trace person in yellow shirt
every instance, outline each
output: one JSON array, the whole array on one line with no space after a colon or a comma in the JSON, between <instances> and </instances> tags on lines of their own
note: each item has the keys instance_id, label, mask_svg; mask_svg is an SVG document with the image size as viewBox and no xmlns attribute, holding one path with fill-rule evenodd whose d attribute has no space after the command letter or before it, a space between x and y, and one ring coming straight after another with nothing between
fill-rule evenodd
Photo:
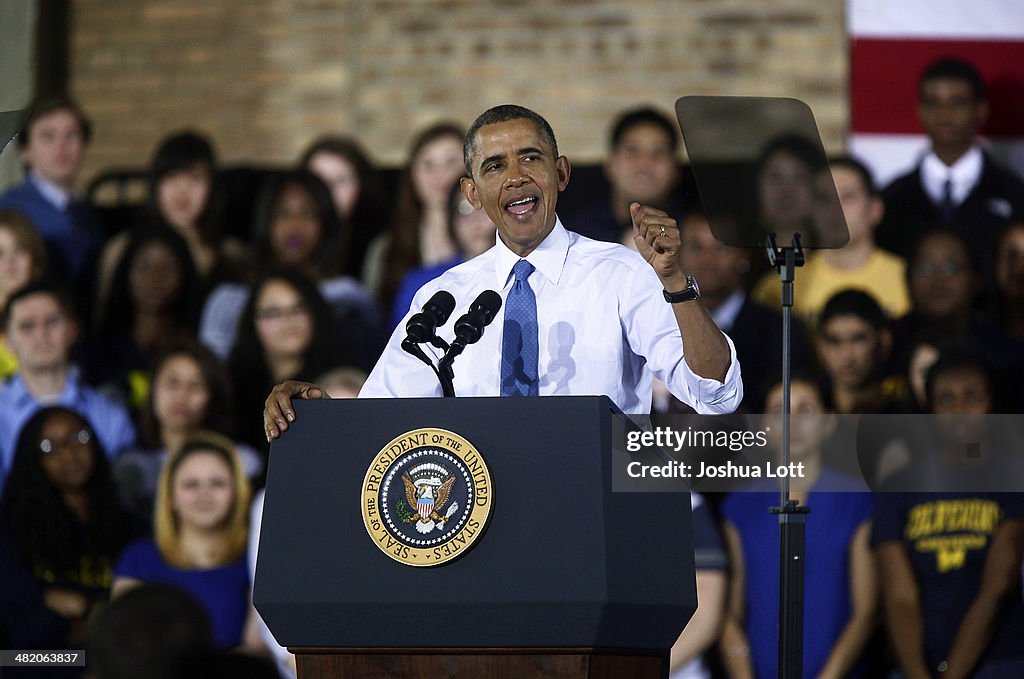
<instances>
[{"instance_id":1,"label":"person in yellow shirt","mask_svg":"<svg viewBox=\"0 0 1024 679\"><path fill-rule=\"evenodd\" d=\"M851 238L844 248L819 250L808 253L806 264L796 274L794 312L804 318L812 328L826 301L839 290L858 289L873 295L891 319L909 312L910 305L905 276L906 264L902 258L881 249L875 244L874 231L883 216L884 208L869 171L861 162L851 156L841 156L830 160L831 176L824 172L818 179L820 189L828 190L826 182L834 181ZM776 308L780 305L781 294L778 276L772 271L761 279L755 289L754 296L758 301Z\"/></svg>"}]
</instances>

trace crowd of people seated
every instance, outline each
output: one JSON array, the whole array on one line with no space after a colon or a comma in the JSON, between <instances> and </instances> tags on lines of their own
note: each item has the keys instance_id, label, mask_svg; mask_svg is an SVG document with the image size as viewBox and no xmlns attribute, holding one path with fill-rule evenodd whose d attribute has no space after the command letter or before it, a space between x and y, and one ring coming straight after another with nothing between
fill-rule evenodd
<instances>
[{"instance_id":1,"label":"crowd of people seated","mask_svg":"<svg viewBox=\"0 0 1024 679\"><path fill-rule=\"evenodd\" d=\"M463 127L445 120L419 132L392 183L355 138L316 137L291 166L262 172L242 210L252 221L239 233L212 140L198 130L173 130L159 142L148 165L148 198L116 222L76 192L92 126L83 111L68 97L48 97L32 104L33 116L16 141L27 177L0 192L0 309L0 648L91 648L100 679L115 635L136 634L138 676L173 676L178 663L245 667L244 655L275 656L282 677L294 673L294 660L277 645L250 603L269 447L262 425L263 401L273 385L287 379L315 380L335 397L354 397L391 333L401 331L419 286L495 244L495 226L461 194ZM834 156L825 169L837 191L851 239L844 248L810 252L798 273L791 348L793 413L851 415L1020 413L1024 407L1024 179L995 161L977 135L988 113L983 82L970 63L947 57L931 64L919 81L919 115L931 145L912 172L882 189L860 159ZM834 431L823 421L794 437L792 453L814 471L793 495L809 507L805 677L1024 677L1024 603L1021 593L1024 511L1013 493L857 493L850 479L824 462ZM567 228L599 240L631 243L629 206L634 200L666 211L680 223L683 268L699 281L703 305L733 341L745 381L745 413L780 413L782 334L779 278L762 263L763 252L721 245L680 158L677 125L660 110L644 107L623 111L611 130L608 157L585 186L560 217ZM775 674L778 530L770 487L693 497L700 608L672 651L673 677L768 678ZM914 470L912 459L886 449L863 472L873 489L900 481ZM800 150L779 146L762 160L786 173L808 162ZM688 408L657 388L651 412L680 413ZM247 676L273 676L275 664L265 657ZM141 647L182 648L179 658ZM992 519L956 523L962 513Z\"/></svg>"}]
</instances>

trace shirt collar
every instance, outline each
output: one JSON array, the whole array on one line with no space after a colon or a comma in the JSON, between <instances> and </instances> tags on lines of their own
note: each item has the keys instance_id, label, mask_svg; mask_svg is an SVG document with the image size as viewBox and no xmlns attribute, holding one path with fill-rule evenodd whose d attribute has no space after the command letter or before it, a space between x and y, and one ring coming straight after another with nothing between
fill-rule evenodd
<instances>
[{"instance_id":1,"label":"shirt collar","mask_svg":"<svg viewBox=\"0 0 1024 679\"><path fill-rule=\"evenodd\" d=\"M43 177L34 171L29 171L29 179L33 184L45 200L61 211L66 210L73 197L71 192L64 189L53 182Z\"/></svg>"},{"instance_id":2,"label":"shirt collar","mask_svg":"<svg viewBox=\"0 0 1024 679\"><path fill-rule=\"evenodd\" d=\"M571 237L556 214L556 222L552 230L544 240L531 252L525 257L546 279L557 285L566 260ZM512 269L520 259L524 259L509 249L498 236L495 253L495 272L499 288L504 288L512 273Z\"/></svg>"},{"instance_id":3,"label":"shirt collar","mask_svg":"<svg viewBox=\"0 0 1024 679\"><path fill-rule=\"evenodd\" d=\"M52 405L56 404L67 405L72 405L80 403L83 395L79 368L73 364L68 367L64 385L59 395L53 396L43 405ZM29 403L35 403L39 401L29 391L21 374L17 372L9 381L7 387L16 407L23 407Z\"/></svg>"},{"instance_id":4,"label":"shirt collar","mask_svg":"<svg viewBox=\"0 0 1024 679\"><path fill-rule=\"evenodd\" d=\"M744 290L737 290L723 301L718 307L709 312L715 322L723 332L728 332L732 327L745 301L746 296Z\"/></svg>"},{"instance_id":5,"label":"shirt collar","mask_svg":"<svg viewBox=\"0 0 1024 679\"><path fill-rule=\"evenodd\" d=\"M983 154L979 146L974 145L951 166L948 166L939 159L933 151L929 152L922 162L921 173L923 187L933 202L941 202L944 196L946 180L952 181L951 193L954 203L961 204L979 181L983 170Z\"/></svg>"}]
</instances>

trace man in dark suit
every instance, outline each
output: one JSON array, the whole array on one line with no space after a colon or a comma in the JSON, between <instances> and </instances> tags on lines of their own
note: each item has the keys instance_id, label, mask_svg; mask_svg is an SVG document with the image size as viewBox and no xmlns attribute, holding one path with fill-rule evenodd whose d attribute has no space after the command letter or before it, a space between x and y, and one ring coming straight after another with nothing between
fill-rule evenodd
<instances>
[{"instance_id":1,"label":"man in dark suit","mask_svg":"<svg viewBox=\"0 0 1024 679\"><path fill-rule=\"evenodd\" d=\"M679 222L685 211L677 192L680 182L680 169L678 156L679 136L674 122L658 110L648 107L641 107L622 112L613 125L610 135L610 149L602 168L609 185L607 200L593 200L586 209L567 216L566 223L570 229L594 239L622 243L631 248L633 229L629 207L632 201L662 209Z\"/></svg>"},{"instance_id":2,"label":"man in dark suit","mask_svg":"<svg viewBox=\"0 0 1024 679\"><path fill-rule=\"evenodd\" d=\"M987 287L994 289L994 260L998 239L1011 217L1024 211L1024 181L1011 171L1001 166L978 144L977 133L987 118L989 109L980 75L971 64L961 59L949 57L934 62L925 69L918 83L918 115L932 148L912 172L893 181L883 192L885 218L876 231L878 245L907 258L920 235L933 226L941 225L954 231L970 244Z\"/></svg>"},{"instance_id":3,"label":"man in dark suit","mask_svg":"<svg viewBox=\"0 0 1024 679\"><path fill-rule=\"evenodd\" d=\"M782 317L779 311L763 305L751 299L744 286L745 279L751 267L749 257L752 251L724 245L714 238L706 215L693 211L680 224L683 267L699 280L703 303L719 327L733 339L737 358L742 361L744 376L744 397L738 409L742 412L759 412L763 404L767 388L779 380L782 351ZM810 347L803 324L794 318L791 338L792 364L795 369L810 369ZM677 400L671 407L675 412L686 408Z\"/></svg>"},{"instance_id":4,"label":"man in dark suit","mask_svg":"<svg viewBox=\"0 0 1024 679\"><path fill-rule=\"evenodd\" d=\"M41 98L32 104L32 117L18 138L19 155L27 171L26 179L0 195L0 208L11 208L23 213L32 223L47 246L50 261L47 273L78 292L88 287L94 268L94 259L102 239L102 230L96 215L74 192L91 131L90 123L76 103L62 96Z\"/></svg>"}]
</instances>

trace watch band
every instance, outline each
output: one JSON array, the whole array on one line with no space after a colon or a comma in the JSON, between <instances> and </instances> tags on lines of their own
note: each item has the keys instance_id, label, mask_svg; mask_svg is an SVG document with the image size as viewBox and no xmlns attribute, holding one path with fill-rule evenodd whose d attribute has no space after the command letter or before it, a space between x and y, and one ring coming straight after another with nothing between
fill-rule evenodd
<instances>
[{"instance_id":1,"label":"watch band","mask_svg":"<svg viewBox=\"0 0 1024 679\"><path fill-rule=\"evenodd\" d=\"M695 300L700 297L700 291L696 280L691 274L686 277L687 283L687 287L681 291L675 292L669 292L663 289L663 294L666 301L671 304Z\"/></svg>"}]
</instances>

